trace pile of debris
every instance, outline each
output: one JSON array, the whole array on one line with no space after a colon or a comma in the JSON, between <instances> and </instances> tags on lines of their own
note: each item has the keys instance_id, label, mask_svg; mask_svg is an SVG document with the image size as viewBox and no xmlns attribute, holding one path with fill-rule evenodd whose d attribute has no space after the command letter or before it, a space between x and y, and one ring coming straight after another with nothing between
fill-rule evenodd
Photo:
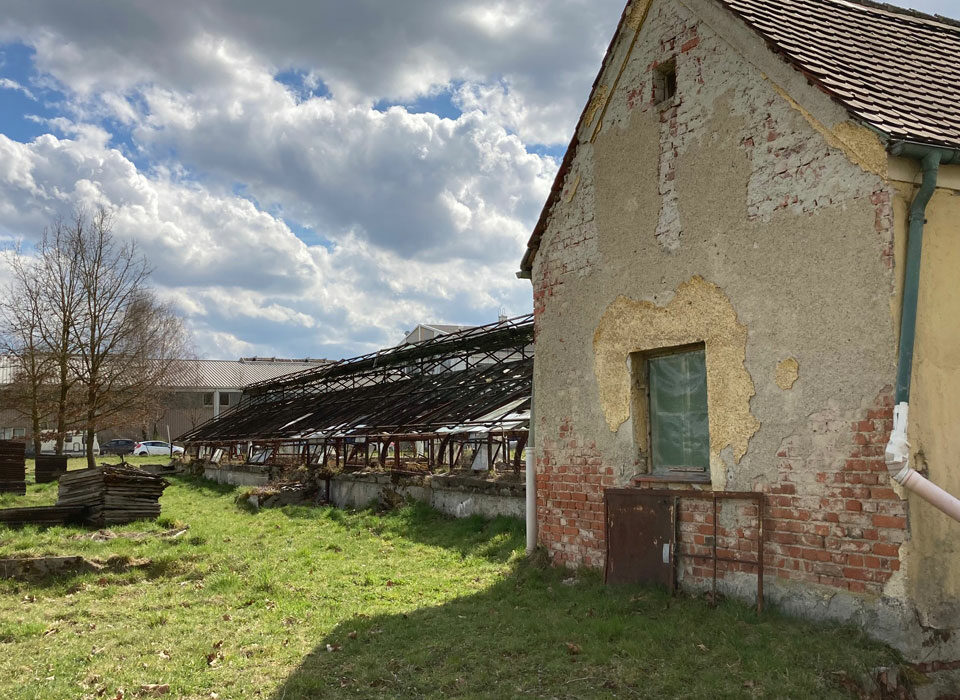
<instances>
[{"instance_id":1,"label":"pile of debris","mask_svg":"<svg viewBox=\"0 0 960 700\"><path fill-rule=\"evenodd\" d=\"M66 473L67 469L68 456L64 455L52 455L42 454L35 457L35 483L46 483L56 481L62 474Z\"/></svg>"},{"instance_id":2,"label":"pile of debris","mask_svg":"<svg viewBox=\"0 0 960 700\"><path fill-rule=\"evenodd\" d=\"M25 462L25 443L16 441L0 440L0 493L15 493L19 495L25 495L26 491Z\"/></svg>"},{"instance_id":3,"label":"pile of debris","mask_svg":"<svg viewBox=\"0 0 960 700\"><path fill-rule=\"evenodd\" d=\"M102 466L95 468L68 472L60 477L58 506L81 505L88 507L86 519L88 523L101 527L106 525L126 523L141 519L156 519L161 513L159 499L169 482L164 479L133 468L114 466Z\"/></svg>"}]
</instances>

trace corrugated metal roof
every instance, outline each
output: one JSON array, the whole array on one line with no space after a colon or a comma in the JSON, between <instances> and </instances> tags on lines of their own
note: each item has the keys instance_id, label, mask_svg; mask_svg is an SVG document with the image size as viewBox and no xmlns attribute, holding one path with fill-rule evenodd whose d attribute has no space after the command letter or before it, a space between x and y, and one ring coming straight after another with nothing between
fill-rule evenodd
<instances>
[{"instance_id":1,"label":"corrugated metal roof","mask_svg":"<svg viewBox=\"0 0 960 700\"><path fill-rule=\"evenodd\" d=\"M325 360L308 361L268 360L198 360L185 363L183 371L178 373L176 379L172 382L172 386L182 388L240 389L257 382L272 380L288 374L317 367L329 362Z\"/></svg>"},{"instance_id":2,"label":"corrugated metal roof","mask_svg":"<svg viewBox=\"0 0 960 700\"><path fill-rule=\"evenodd\" d=\"M443 324L423 323L417 325L413 330L408 333L403 342L405 344L421 342L442 335L457 332L475 327L476 326Z\"/></svg>"},{"instance_id":3,"label":"corrugated metal roof","mask_svg":"<svg viewBox=\"0 0 960 700\"><path fill-rule=\"evenodd\" d=\"M196 360L184 361L180 370L176 372L171 386L177 388L215 389L227 389L240 390L252 383L276 379L288 374L314 368L330 362L326 360L276 360L244 359L239 361L231 360ZM0 357L0 384L9 384L13 379L16 365L9 356Z\"/></svg>"}]
</instances>

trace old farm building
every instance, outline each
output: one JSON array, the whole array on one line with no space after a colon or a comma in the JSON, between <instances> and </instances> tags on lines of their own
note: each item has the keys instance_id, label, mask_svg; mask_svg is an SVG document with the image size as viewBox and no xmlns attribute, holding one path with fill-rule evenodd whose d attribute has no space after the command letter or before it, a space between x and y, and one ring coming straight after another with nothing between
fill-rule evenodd
<instances>
[{"instance_id":1,"label":"old farm building","mask_svg":"<svg viewBox=\"0 0 960 700\"><path fill-rule=\"evenodd\" d=\"M885 457L897 403L908 403L909 466L953 495L960 494L960 156L960 26L946 20L870 3L839 0L634 0L627 5L522 263L521 275L533 280L536 332L534 412L538 539L558 563L604 567L614 579L651 579L754 597L762 554L767 597L806 615L852 620L903 650L946 689L960 666L960 523L891 479ZM893 444L897 474L907 453Z\"/></svg>"}]
</instances>

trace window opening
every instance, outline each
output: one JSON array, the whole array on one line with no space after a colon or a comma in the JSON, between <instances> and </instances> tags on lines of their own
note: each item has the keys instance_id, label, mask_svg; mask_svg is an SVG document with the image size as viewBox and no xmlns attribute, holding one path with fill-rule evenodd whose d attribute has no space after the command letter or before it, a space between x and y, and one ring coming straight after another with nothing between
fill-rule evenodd
<instances>
[{"instance_id":1,"label":"window opening","mask_svg":"<svg viewBox=\"0 0 960 700\"><path fill-rule=\"evenodd\" d=\"M647 464L647 471L657 475L668 475L694 477L709 475L709 434L705 350L702 345L638 354L631 359L635 377L633 411L639 445L647 445L640 455Z\"/></svg>"},{"instance_id":2,"label":"window opening","mask_svg":"<svg viewBox=\"0 0 960 700\"><path fill-rule=\"evenodd\" d=\"M655 70L654 81L654 104L660 104L672 100L676 94L677 88L676 63L674 59L659 65Z\"/></svg>"}]
</instances>

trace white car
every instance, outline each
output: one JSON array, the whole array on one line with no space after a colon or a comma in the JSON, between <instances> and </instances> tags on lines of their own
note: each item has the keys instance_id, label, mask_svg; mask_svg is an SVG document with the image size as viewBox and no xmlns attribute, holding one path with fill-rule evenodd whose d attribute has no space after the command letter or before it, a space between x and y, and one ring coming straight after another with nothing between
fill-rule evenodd
<instances>
[{"instance_id":1,"label":"white car","mask_svg":"<svg viewBox=\"0 0 960 700\"><path fill-rule=\"evenodd\" d=\"M170 443L159 441L144 441L136 443L133 450L133 454L137 456L156 455L171 455L171 449ZM184 452L184 447L173 446L173 455L182 455Z\"/></svg>"}]
</instances>

